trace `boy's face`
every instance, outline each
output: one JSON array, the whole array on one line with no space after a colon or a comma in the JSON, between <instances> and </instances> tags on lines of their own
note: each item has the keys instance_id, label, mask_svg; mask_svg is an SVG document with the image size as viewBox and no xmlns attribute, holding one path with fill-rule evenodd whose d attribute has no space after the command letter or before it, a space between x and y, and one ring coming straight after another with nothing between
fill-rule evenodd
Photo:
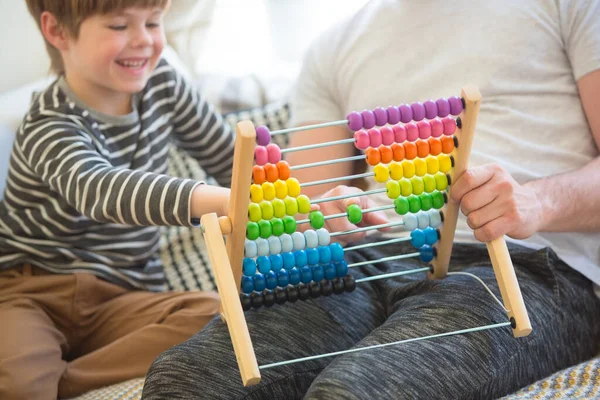
<instances>
[{"instance_id":1,"label":"boy's face","mask_svg":"<svg viewBox=\"0 0 600 400\"><path fill-rule=\"evenodd\" d=\"M99 90L98 95L105 91L115 94L122 93L132 94L143 89L151 73L157 65L165 43L165 38L162 18L165 10L158 8L143 8L135 7L111 14L90 16L81 23L79 37L69 39L68 49L62 53L68 81L91 94Z\"/></svg>"}]
</instances>

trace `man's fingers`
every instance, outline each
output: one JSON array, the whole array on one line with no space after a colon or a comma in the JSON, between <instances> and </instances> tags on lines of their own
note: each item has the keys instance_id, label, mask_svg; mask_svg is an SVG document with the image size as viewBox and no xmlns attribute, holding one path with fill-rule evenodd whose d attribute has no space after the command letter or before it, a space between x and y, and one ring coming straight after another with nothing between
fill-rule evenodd
<instances>
[{"instance_id":1,"label":"man's fingers","mask_svg":"<svg viewBox=\"0 0 600 400\"><path fill-rule=\"evenodd\" d=\"M472 213L490 204L497 198L497 194L495 191L491 190L485 185L484 185L466 193L462 198L460 202L460 208L462 212L465 216L469 216Z\"/></svg>"},{"instance_id":2,"label":"man's fingers","mask_svg":"<svg viewBox=\"0 0 600 400\"><path fill-rule=\"evenodd\" d=\"M468 214L467 219L467 223L470 228L474 230L480 228L489 223L499 218L505 214L508 208L507 208L506 204L501 202L501 201L497 199L479 209Z\"/></svg>"},{"instance_id":3,"label":"man's fingers","mask_svg":"<svg viewBox=\"0 0 600 400\"><path fill-rule=\"evenodd\" d=\"M450 191L451 198L456 202L460 202L465 194L474 189L484 184L493 178L496 169L491 165L484 165L484 166L467 169L454 183Z\"/></svg>"}]
</instances>

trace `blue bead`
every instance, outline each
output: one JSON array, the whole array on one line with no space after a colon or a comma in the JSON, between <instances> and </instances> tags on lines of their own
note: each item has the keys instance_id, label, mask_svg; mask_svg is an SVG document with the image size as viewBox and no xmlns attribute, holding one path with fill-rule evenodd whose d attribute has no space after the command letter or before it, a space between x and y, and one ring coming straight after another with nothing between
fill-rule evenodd
<instances>
[{"instance_id":1,"label":"blue bead","mask_svg":"<svg viewBox=\"0 0 600 400\"><path fill-rule=\"evenodd\" d=\"M301 281L306 284L311 282L313 277L312 276L312 271L310 267L305 265L306 266L301 267L300 270L301 277Z\"/></svg>"},{"instance_id":2,"label":"blue bead","mask_svg":"<svg viewBox=\"0 0 600 400\"><path fill-rule=\"evenodd\" d=\"M288 271L284 269L282 269L277 272L278 284L281 287L286 287L290 282L290 275Z\"/></svg>"},{"instance_id":3,"label":"blue bead","mask_svg":"<svg viewBox=\"0 0 600 400\"><path fill-rule=\"evenodd\" d=\"M251 258L244 258L243 261L243 274L247 276L251 276L255 274L257 269L256 266L256 262Z\"/></svg>"},{"instance_id":4,"label":"blue bead","mask_svg":"<svg viewBox=\"0 0 600 400\"><path fill-rule=\"evenodd\" d=\"M314 265L319 264L320 261L319 252L316 248L309 248L305 250L307 257L307 261L308 265Z\"/></svg>"},{"instance_id":5,"label":"blue bead","mask_svg":"<svg viewBox=\"0 0 600 400\"><path fill-rule=\"evenodd\" d=\"M312 268L313 280L317 282L318 282L324 279L324 270L322 266L318 265L310 267Z\"/></svg>"},{"instance_id":6,"label":"blue bead","mask_svg":"<svg viewBox=\"0 0 600 400\"><path fill-rule=\"evenodd\" d=\"M433 247L429 245L423 245L419 250L420 254L420 257L421 261L425 262L429 262L433 259L434 255Z\"/></svg>"},{"instance_id":7,"label":"blue bead","mask_svg":"<svg viewBox=\"0 0 600 400\"><path fill-rule=\"evenodd\" d=\"M426 244L431 245L435 244L438 240L439 239L438 232L437 230L431 227L427 227L424 231L426 239Z\"/></svg>"},{"instance_id":8,"label":"blue bead","mask_svg":"<svg viewBox=\"0 0 600 400\"><path fill-rule=\"evenodd\" d=\"M325 263L330 263L331 259L331 252L329 247L327 246L322 246L318 248L319 253L319 257L320 263L327 264Z\"/></svg>"},{"instance_id":9,"label":"blue bead","mask_svg":"<svg viewBox=\"0 0 600 400\"><path fill-rule=\"evenodd\" d=\"M283 265L283 257L279 254L273 254L270 256L271 270L272 270L276 272L282 269Z\"/></svg>"},{"instance_id":10,"label":"blue bead","mask_svg":"<svg viewBox=\"0 0 600 400\"><path fill-rule=\"evenodd\" d=\"M295 267L289 270L289 283L293 285L296 285L300 283L301 281L301 274L298 268Z\"/></svg>"},{"instance_id":11,"label":"blue bead","mask_svg":"<svg viewBox=\"0 0 600 400\"><path fill-rule=\"evenodd\" d=\"M325 279L332 280L337 277L337 274L335 265L331 263L327 263L329 264L323 264L324 273Z\"/></svg>"},{"instance_id":12,"label":"blue bead","mask_svg":"<svg viewBox=\"0 0 600 400\"><path fill-rule=\"evenodd\" d=\"M343 260L344 256L344 251L342 247L339 243L336 242L329 245L329 246L331 253L331 258L334 262Z\"/></svg>"},{"instance_id":13,"label":"blue bead","mask_svg":"<svg viewBox=\"0 0 600 400\"><path fill-rule=\"evenodd\" d=\"M287 270L289 270L295 267L295 258L293 253L289 252L286 252L282 253L283 264L283 268Z\"/></svg>"},{"instance_id":14,"label":"blue bead","mask_svg":"<svg viewBox=\"0 0 600 400\"><path fill-rule=\"evenodd\" d=\"M247 294L251 293L254 289L254 281L252 277L246 276L242 276L241 283L241 289L243 293L247 293Z\"/></svg>"},{"instance_id":15,"label":"blue bead","mask_svg":"<svg viewBox=\"0 0 600 400\"><path fill-rule=\"evenodd\" d=\"M254 285L254 289L259 292L265 289L266 287L266 280L263 274L258 273L253 276Z\"/></svg>"},{"instance_id":16,"label":"blue bead","mask_svg":"<svg viewBox=\"0 0 600 400\"><path fill-rule=\"evenodd\" d=\"M345 277L348 273L348 265L344 260L337 262L334 263L336 270L337 277L341 277L339 278Z\"/></svg>"},{"instance_id":17,"label":"blue bead","mask_svg":"<svg viewBox=\"0 0 600 400\"><path fill-rule=\"evenodd\" d=\"M410 233L411 239L411 243L415 248L419 248L425 244L426 242L426 238L424 232L420 229L416 229Z\"/></svg>"},{"instance_id":18,"label":"blue bead","mask_svg":"<svg viewBox=\"0 0 600 400\"><path fill-rule=\"evenodd\" d=\"M303 250L297 250L295 251L294 252L295 262L295 266L299 268L307 265L308 263L306 252Z\"/></svg>"},{"instance_id":19,"label":"blue bead","mask_svg":"<svg viewBox=\"0 0 600 400\"><path fill-rule=\"evenodd\" d=\"M256 261L257 262L258 270L260 273L265 274L269 271L271 270L271 265L270 258L267 256L259 256Z\"/></svg>"},{"instance_id":20,"label":"blue bead","mask_svg":"<svg viewBox=\"0 0 600 400\"><path fill-rule=\"evenodd\" d=\"M266 281L266 285L268 289L274 289L277 287L278 283L278 279L277 275L274 271L270 271L265 275Z\"/></svg>"}]
</instances>

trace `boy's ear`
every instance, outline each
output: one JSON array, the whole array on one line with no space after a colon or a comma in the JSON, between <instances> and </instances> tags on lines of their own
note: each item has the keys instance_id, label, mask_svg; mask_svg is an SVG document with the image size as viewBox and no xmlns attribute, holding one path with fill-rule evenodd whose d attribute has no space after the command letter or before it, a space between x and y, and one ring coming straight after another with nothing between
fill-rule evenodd
<instances>
[{"instance_id":1,"label":"boy's ear","mask_svg":"<svg viewBox=\"0 0 600 400\"><path fill-rule=\"evenodd\" d=\"M45 10L41 15L41 23L40 25L42 33L47 41L59 50L67 50L68 46L68 34L58 22L55 16L51 13Z\"/></svg>"}]
</instances>

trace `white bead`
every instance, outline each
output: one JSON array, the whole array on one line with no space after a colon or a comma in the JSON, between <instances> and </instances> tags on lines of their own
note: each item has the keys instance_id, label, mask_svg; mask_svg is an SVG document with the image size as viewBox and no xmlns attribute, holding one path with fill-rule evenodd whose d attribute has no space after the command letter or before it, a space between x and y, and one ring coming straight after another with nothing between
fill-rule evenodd
<instances>
[{"instance_id":1,"label":"white bead","mask_svg":"<svg viewBox=\"0 0 600 400\"><path fill-rule=\"evenodd\" d=\"M418 223L417 218L415 214L408 213L403 216L403 220L405 229L408 231L412 231L418 228Z\"/></svg>"},{"instance_id":2,"label":"white bead","mask_svg":"<svg viewBox=\"0 0 600 400\"><path fill-rule=\"evenodd\" d=\"M274 236L272 236L268 239L270 254L277 254L281 253L281 242L278 237Z\"/></svg>"},{"instance_id":3,"label":"white bead","mask_svg":"<svg viewBox=\"0 0 600 400\"><path fill-rule=\"evenodd\" d=\"M258 256L264 256L269 255L269 244L267 240L263 238L257 238L255 242L256 242L258 250Z\"/></svg>"},{"instance_id":4,"label":"white bead","mask_svg":"<svg viewBox=\"0 0 600 400\"><path fill-rule=\"evenodd\" d=\"M281 243L281 251L284 252L289 252L293 251L293 242L292 238L289 234L285 233L279 237L279 239Z\"/></svg>"},{"instance_id":5,"label":"white bead","mask_svg":"<svg viewBox=\"0 0 600 400\"><path fill-rule=\"evenodd\" d=\"M424 229L430 226L430 218L428 213L426 212L420 211L417 213L418 227L420 229Z\"/></svg>"},{"instance_id":6,"label":"white bead","mask_svg":"<svg viewBox=\"0 0 600 400\"><path fill-rule=\"evenodd\" d=\"M256 242L246 239L245 241L244 252L244 256L248 258L253 258L257 256L258 250Z\"/></svg>"},{"instance_id":7,"label":"white bead","mask_svg":"<svg viewBox=\"0 0 600 400\"><path fill-rule=\"evenodd\" d=\"M305 249L306 245L306 243L304 235L300 232L295 232L291 235L293 242L294 246L294 250L301 250Z\"/></svg>"},{"instance_id":8,"label":"white bead","mask_svg":"<svg viewBox=\"0 0 600 400\"><path fill-rule=\"evenodd\" d=\"M439 227L442 223L441 212L438 210L430 210L428 211L429 215L429 223L431 227L435 228Z\"/></svg>"},{"instance_id":9,"label":"white bead","mask_svg":"<svg viewBox=\"0 0 600 400\"><path fill-rule=\"evenodd\" d=\"M318 242L319 246L326 246L330 244L330 233L325 228L321 228L316 231L318 238Z\"/></svg>"},{"instance_id":10,"label":"white bead","mask_svg":"<svg viewBox=\"0 0 600 400\"><path fill-rule=\"evenodd\" d=\"M309 248L316 248L319 244L318 237L317 233L313 230L305 230L304 234L306 241L306 247Z\"/></svg>"}]
</instances>

